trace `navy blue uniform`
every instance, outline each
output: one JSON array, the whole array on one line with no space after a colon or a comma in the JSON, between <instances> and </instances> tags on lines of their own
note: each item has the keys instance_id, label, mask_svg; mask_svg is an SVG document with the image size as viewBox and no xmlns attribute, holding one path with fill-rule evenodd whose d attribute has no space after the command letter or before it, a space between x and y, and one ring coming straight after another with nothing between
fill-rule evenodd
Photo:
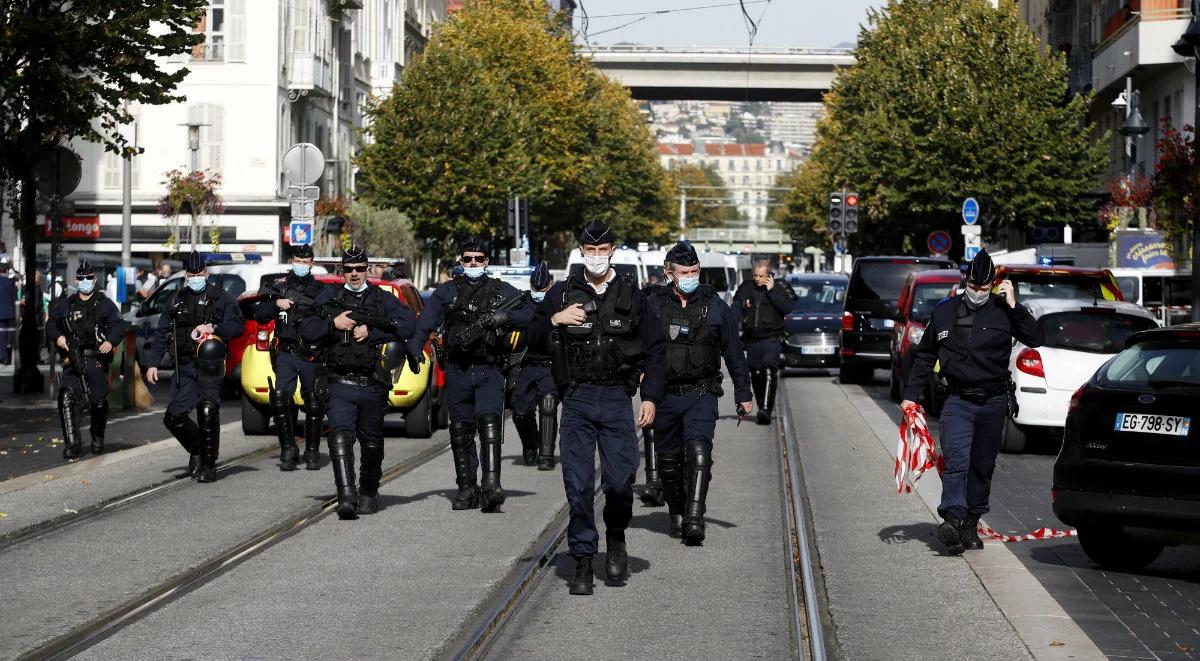
<instances>
[{"instance_id":1,"label":"navy blue uniform","mask_svg":"<svg viewBox=\"0 0 1200 661\"><path fill-rule=\"evenodd\" d=\"M940 361L940 377L945 379L949 394L941 413L941 445L946 467L942 475L942 498L938 510L945 519L976 520L989 510L988 501L991 481L1008 411L1010 374L1009 363L1013 338L1032 348L1044 343L1043 330L1024 306L1009 307L1003 297L992 295L982 307L972 310L961 294L937 304L914 356L913 367L905 389L905 398L914 401L924 401L935 362Z\"/></svg>"},{"instance_id":2,"label":"navy blue uniform","mask_svg":"<svg viewBox=\"0 0 1200 661\"><path fill-rule=\"evenodd\" d=\"M124 341L129 325L121 318L117 306L101 293L96 292L86 301L77 293L57 300L50 310L46 332L49 343L54 346L59 337L69 333L76 337L86 365L85 374L91 393L91 404L98 404L107 400L109 387L107 377L113 353L100 354L98 348L105 340L118 347ZM62 374L61 387L81 392L79 366L66 365Z\"/></svg>"},{"instance_id":3,"label":"navy blue uniform","mask_svg":"<svg viewBox=\"0 0 1200 661\"><path fill-rule=\"evenodd\" d=\"M167 412L179 416L185 416L203 400L220 409L220 377L202 377L197 373L194 357L197 344L188 337L196 326L208 323L214 326L214 335L226 342L241 336L244 331L244 320L233 295L210 283L201 293L194 292L185 286L181 288L159 317L148 361L151 366L161 367L169 347L177 341L178 345L174 351L176 361ZM178 316L175 338L171 337L173 321Z\"/></svg>"},{"instance_id":4,"label":"navy blue uniform","mask_svg":"<svg viewBox=\"0 0 1200 661\"><path fill-rule=\"evenodd\" d=\"M781 364L781 336L784 330L783 316L792 311L796 298L794 290L783 279L775 279L774 284L769 291L764 287L755 285L753 280L744 281L735 292L731 307L743 332L743 339L746 349L749 370L778 369Z\"/></svg>"}]
</instances>

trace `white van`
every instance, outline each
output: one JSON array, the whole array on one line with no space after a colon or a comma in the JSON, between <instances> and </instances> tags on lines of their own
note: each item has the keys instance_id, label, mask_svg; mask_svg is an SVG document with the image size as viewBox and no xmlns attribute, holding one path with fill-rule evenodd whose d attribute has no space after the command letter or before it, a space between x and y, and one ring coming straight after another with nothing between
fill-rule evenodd
<instances>
[{"instance_id":1,"label":"white van","mask_svg":"<svg viewBox=\"0 0 1200 661\"><path fill-rule=\"evenodd\" d=\"M653 276L657 276L661 284L665 279L665 273L664 264L667 250L662 249L649 250L639 251L639 255L643 272L647 281Z\"/></svg>"},{"instance_id":2,"label":"white van","mask_svg":"<svg viewBox=\"0 0 1200 661\"><path fill-rule=\"evenodd\" d=\"M727 304L731 302L737 286L737 272L734 267L729 265L728 254L704 251L698 252L699 264L701 268L700 277L701 283L715 288Z\"/></svg>"},{"instance_id":3,"label":"white van","mask_svg":"<svg viewBox=\"0 0 1200 661\"><path fill-rule=\"evenodd\" d=\"M1120 288L1124 300L1146 307L1155 317L1161 325L1167 326L1190 322L1192 307L1191 270L1168 270L1125 268L1110 269Z\"/></svg>"}]
</instances>

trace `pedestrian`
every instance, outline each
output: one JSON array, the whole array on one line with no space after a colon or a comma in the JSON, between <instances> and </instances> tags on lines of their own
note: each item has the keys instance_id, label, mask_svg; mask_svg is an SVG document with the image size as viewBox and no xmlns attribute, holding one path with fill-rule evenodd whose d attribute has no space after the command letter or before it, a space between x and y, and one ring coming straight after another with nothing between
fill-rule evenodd
<instances>
[{"instance_id":1,"label":"pedestrian","mask_svg":"<svg viewBox=\"0 0 1200 661\"><path fill-rule=\"evenodd\" d=\"M7 365L12 364L12 352L14 347L16 335L18 314L18 284L11 276L11 263L5 262L0 262L0 363Z\"/></svg>"},{"instance_id":2,"label":"pedestrian","mask_svg":"<svg viewBox=\"0 0 1200 661\"><path fill-rule=\"evenodd\" d=\"M598 448L605 504L603 515L606 527L606 575L611 582L624 582L629 576L625 531L632 517L633 485L639 463L637 438L631 399L641 386L641 401L635 424L643 428L651 425L664 388L664 332L652 307L648 304L631 276L619 276L610 265L615 246L615 234L603 221L593 221L582 231L578 245L584 264L584 271L552 286L539 308L531 329L531 345L538 346L548 342L556 384L564 392L560 425L560 451L564 485L570 509L568 540L577 567L568 588L571 594L590 595L593 591L592 557L597 553L598 539L594 510L595 462Z\"/></svg>"},{"instance_id":3,"label":"pedestrian","mask_svg":"<svg viewBox=\"0 0 1200 661\"><path fill-rule=\"evenodd\" d=\"M463 272L437 287L423 311L408 349L411 362L423 360L423 346L432 331L442 326L446 351L443 365L445 372L445 397L449 410L451 445L458 491L452 503L452 510L464 510L478 507L485 512L495 512L506 499L501 484L501 452L505 382L501 366L512 351L507 339L510 330L523 330L532 319L534 307L532 301L511 285L486 274L488 247L479 237L469 237L460 243L460 262ZM475 445L475 431L479 433L479 449ZM477 475L482 464L481 479L477 486Z\"/></svg>"},{"instance_id":4,"label":"pedestrian","mask_svg":"<svg viewBox=\"0 0 1200 661\"><path fill-rule=\"evenodd\" d=\"M705 537L704 517L713 461L713 441L722 387L721 362L722 358L733 382L739 416L748 414L753 407L750 379L738 331L738 320L715 289L699 283L700 269L698 255L689 241L679 241L667 254L672 284L649 298L647 303L656 313L662 324L667 340L665 358L665 393L658 405L654 422L657 457L665 498L670 511L672 532L680 535L688 546L700 545Z\"/></svg>"},{"instance_id":5,"label":"pedestrian","mask_svg":"<svg viewBox=\"0 0 1200 661\"><path fill-rule=\"evenodd\" d=\"M48 339L58 350L64 361L59 391L58 402L64 437L63 459L76 459L82 455L81 431L78 425L78 410L83 406L89 407L90 421L91 451L96 455L102 454L108 413L108 370L113 360L114 338L119 342L128 329L115 304L96 290L96 274L87 259L80 259L76 269L77 293L56 300L51 310L47 331ZM81 381L86 381L87 391ZM86 391L90 398L83 397Z\"/></svg>"},{"instance_id":6,"label":"pedestrian","mask_svg":"<svg viewBox=\"0 0 1200 661\"><path fill-rule=\"evenodd\" d=\"M1044 333L1029 311L1016 300L1012 282L1004 279L991 294L996 272L988 253L983 249L971 261L963 292L937 304L915 353L901 408L923 400L928 392L935 362L940 362L939 378L949 393L940 414L941 432L940 442L945 463L942 479L942 493L938 513L944 520L938 529L939 537L951 555L984 548L976 530L979 518L988 512L991 481L1013 395L1009 361L1014 339L1032 348L1044 344Z\"/></svg>"},{"instance_id":7,"label":"pedestrian","mask_svg":"<svg viewBox=\"0 0 1200 661\"><path fill-rule=\"evenodd\" d=\"M116 267L112 267L106 275L105 295L110 301L117 302L117 295L118 291L117 276L118 271Z\"/></svg>"},{"instance_id":8,"label":"pedestrian","mask_svg":"<svg viewBox=\"0 0 1200 661\"><path fill-rule=\"evenodd\" d=\"M6 242L0 241L0 263L12 264L12 257L7 246Z\"/></svg>"},{"instance_id":9,"label":"pedestrian","mask_svg":"<svg viewBox=\"0 0 1200 661\"><path fill-rule=\"evenodd\" d=\"M779 375L781 367L782 338L784 331L784 316L792 310L797 297L792 287L772 273L768 260L758 260L754 266L753 279L742 283L735 292L732 305L735 314L739 315L743 342L746 348L747 360L758 409L756 424L765 425L771 422L776 399Z\"/></svg>"},{"instance_id":10,"label":"pedestrian","mask_svg":"<svg viewBox=\"0 0 1200 661\"><path fill-rule=\"evenodd\" d=\"M177 291L160 316L148 359L147 382L157 384L160 369L170 349L174 368L169 401L164 417L165 426L189 453L188 473L202 483L215 482L215 467L219 452L220 381L225 377L226 342L240 336L244 331L244 320L233 296L216 284L209 282L205 259L194 249L185 260L186 284ZM188 418L191 409L196 409L196 422Z\"/></svg>"},{"instance_id":11,"label":"pedestrian","mask_svg":"<svg viewBox=\"0 0 1200 661\"><path fill-rule=\"evenodd\" d=\"M648 426L641 429L643 444L643 457L645 464L645 476L646 482L640 497L643 504L649 507L662 507L666 502L663 493L663 484L661 478L658 461L658 454L656 450L655 434L653 426ZM666 290L670 283L669 262L664 260L664 273L661 279L654 274L642 289L642 294L646 298Z\"/></svg>"},{"instance_id":12,"label":"pedestrian","mask_svg":"<svg viewBox=\"0 0 1200 661\"><path fill-rule=\"evenodd\" d=\"M324 378L316 344L301 339L299 325L304 314L294 298L301 297L313 302L326 287L311 274L314 255L310 245L305 244L292 247L291 267L287 275L274 279L269 288L274 290L255 306L254 317L259 325L274 321L273 337L269 352L275 377L268 395L280 443L280 470L295 471L299 455L295 437L296 412L293 403L298 379L305 410L305 469L317 471L320 467L319 445L326 404L327 387L316 387L317 382Z\"/></svg>"},{"instance_id":13,"label":"pedestrian","mask_svg":"<svg viewBox=\"0 0 1200 661\"><path fill-rule=\"evenodd\" d=\"M337 515L344 520L356 519L360 514L375 514L379 509L378 493L384 455L383 426L392 379L390 370L383 362L382 348L384 344L407 341L413 334L414 313L396 297L368 281L369 259L365 249L353 246L342 253L341 265L344 282L342 288L327 287L314 299L313 308L300 322L301 340L319 345L329 385L328 415L330 430L328 446L337 492ZM356 439L361 448L360 483L356 488L353 448Z\"/></svg>"},{"instance_id":14,"label":"pedestrian","mask_svg":"<svg viewBox=\"0 0 1200 661\"><path fill-rule=\"evenodd\" d=\"M558 407L558 392L550 369L551 359L543 347L528 346L528 334L525 333L526 348L519 365L512 396L513 422L522 443L522 454L525 465L537 465L539 470L548 471L555 467L555 446L557 439ZM531 275L529 296L532 303L539 304L555 281L546 263L542 260Z\"/></svg>"}]
</instances>

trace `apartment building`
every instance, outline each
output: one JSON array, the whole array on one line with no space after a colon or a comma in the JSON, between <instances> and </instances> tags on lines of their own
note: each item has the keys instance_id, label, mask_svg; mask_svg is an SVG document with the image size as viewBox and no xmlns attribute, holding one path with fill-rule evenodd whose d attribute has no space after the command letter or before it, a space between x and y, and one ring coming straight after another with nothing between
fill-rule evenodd
<instances>
[{"instance_id":1,"label":"apartment building","mask_svg":"<svg viewBox=\"0 0 1200 661\"><path fill-rule=\"evenodd\" d=\"M801 156L797 152L783 149L780 145L716 143L659 143L658 148L662 168L671 169L683 163L712 167L719 175L731 195L740 215L746 220L746 226L750 228L765 227L768 207L773 198L771 188L780 174L789 172L801 162ZM697 197L704 196L697 190L688 194Z\"/></svg>"}]
</instances>

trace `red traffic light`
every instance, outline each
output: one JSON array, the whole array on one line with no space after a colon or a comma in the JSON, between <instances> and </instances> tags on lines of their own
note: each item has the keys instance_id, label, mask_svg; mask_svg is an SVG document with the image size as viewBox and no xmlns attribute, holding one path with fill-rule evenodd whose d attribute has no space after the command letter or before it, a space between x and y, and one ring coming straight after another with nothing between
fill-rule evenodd
<instances>
[{"instance_id":1,"label":"red traffic light","mask_svg":"<svg viewBox=\"0 0 1200 661\"><path fill-rule=\"evenodd\" d=\"M856 207L859 201L859 196L852 194L846 196L845 200L845 204L850 207Z\"/></svg>"}]
</instances>

